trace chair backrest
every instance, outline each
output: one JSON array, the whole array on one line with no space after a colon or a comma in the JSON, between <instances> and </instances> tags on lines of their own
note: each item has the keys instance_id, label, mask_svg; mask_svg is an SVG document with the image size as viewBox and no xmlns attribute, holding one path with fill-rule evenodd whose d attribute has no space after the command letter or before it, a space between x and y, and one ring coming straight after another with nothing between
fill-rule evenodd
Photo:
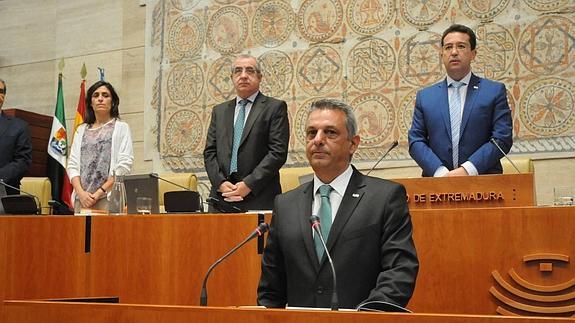
<instances>
[{"instance_id":1,"label":"chair backrest","mask_svg":"<svg viewBox=\"0 0 575 323\"><path fill-rule=\"evenodd\" d=\"M534 172L534 168L532 159L528 157L511 155L509 157L517 167L521 173L530 173ZM517 170L513 166L504 156L501 160L503 170L503 174L516 174Z\"/></svg>"},{"instance_id":2,"label":"chair backrest","mask_svg":"<svg viewBox=\"0 0 575 323\"><path fill-rule=\"evenodd\" d=\"M42 214L49 214L50 208L48 201L51 200L51 183L48 177L22 177L20 189L25 192L35 195L39 198L41 210Z\"/></svg>"},{"instance_id":3,"label":"chair backrest","mask_svg":"<svg viewBox=\"0 0 575 323\"><path fill-rule=\"evenodd\" d=\"M197 176L193 173L161 173L157 175L160 176L159 177L175 183L188 188L193 191L197 191ZM163 209L164 203L164 193L170 191L180 191L184 189L178 187L167 182L159 179L158 184L159 204Z\"/></svg>"},{"instance_id":4,"label":"chair backrest","mask_svg":"<svg viewBox=\"0 0 575 323\"><path fill-rule=\"evenodd\" d=\"M306 175L313 174L313 170L310 166L304 167L293 167L289 168L284 166L280 170L280 181L282 192L286 192L293 189L297 188L300 184L300 177Z\"/></svg>"}]
</instances>

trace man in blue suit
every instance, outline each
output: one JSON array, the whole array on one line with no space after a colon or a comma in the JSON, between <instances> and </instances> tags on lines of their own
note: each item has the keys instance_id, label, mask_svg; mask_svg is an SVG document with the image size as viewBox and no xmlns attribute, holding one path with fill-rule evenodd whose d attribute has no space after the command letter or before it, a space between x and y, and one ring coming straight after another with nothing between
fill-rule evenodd
<instances>
[{"instance_id":1,"label":"man in blue suit","mask_svg":"<svg viewBox=\"0 0 575 323\"><path fill-rule=\"evenodd\" d=\"M490 139L494 139L504 152L508 153L512 145L512 121L504 84L478 77L471 72L471 63L476 55L476 36L470 28L462 25L451 25L443 34L441 42L442 50L442 59L448 75L445 80L421 90L417 93L412 125L408 135L410 155L423 170L423 176L459 176L503 173L500 159L504 156Z\"/></svg>"}]
</instances>

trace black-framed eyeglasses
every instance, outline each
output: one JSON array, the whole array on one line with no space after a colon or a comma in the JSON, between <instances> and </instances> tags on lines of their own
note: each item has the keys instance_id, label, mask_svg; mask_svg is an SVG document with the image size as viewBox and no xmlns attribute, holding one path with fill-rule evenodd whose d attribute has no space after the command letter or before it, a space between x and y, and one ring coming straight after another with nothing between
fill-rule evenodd
<instances>
[{"instance_id":1,"label":"black-framed eyeglasses","mask_svg":"<svg viewBox=\"0 0 575 323\"><path fill-rule=\"evenodd\" d=\"M444 51L452 51L454 47L455 48L459 51L464 51L471 47L470 44L466 43L458 43L454 44L448 43L449 44L444 44L442 48L443 48Z\"/></svg>"},{"instance_id":2,"label":"black-framed eyeglasses","mask_svg":"<svg viewBox=\"0 0 575 323\"><path fill-rule=\"evenodd\" d=\"M0 94L5 94L5 89L4 88L0 88Z\"/></svg>"},{"instance_id":3,"label":"black-framed eyeglasses","mask_svg":"<svg viewBox=\"0 0 575 323\"><path fill-rule=\"evenodd\" d=\"M258 72L257 71L255 68L251 67L244 67L246 68L240 67L235 67L233 70L233 75L240 75L244 72L249 75L254 75Z\"/></svg>"}]
</instances>

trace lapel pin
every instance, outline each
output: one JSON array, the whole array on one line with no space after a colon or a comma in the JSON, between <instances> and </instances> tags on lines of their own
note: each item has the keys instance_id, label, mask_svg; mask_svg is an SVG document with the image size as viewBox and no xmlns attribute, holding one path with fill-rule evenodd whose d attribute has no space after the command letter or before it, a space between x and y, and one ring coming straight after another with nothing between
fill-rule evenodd
<instances>
[{"instance_id":1,"label":"lapel pin","mask_svg":"<svg viewBox=\"0 0 575 323\"><path fill-rule=\"evenodd\" d=\"M353 193L352 196L354 198L358 198L359 196L359 194L357 193Z\"/></svg>"},{"instance_id":2,"label":"lapel pin","mask_svg":"<svg viewBox=\"0 0 575 323\"><path fill-rule=\"evenodd\" d=\"M478 89L478 86L474 85L476 86L473 86L474 89Z\"/></svg>"}]
</instances>

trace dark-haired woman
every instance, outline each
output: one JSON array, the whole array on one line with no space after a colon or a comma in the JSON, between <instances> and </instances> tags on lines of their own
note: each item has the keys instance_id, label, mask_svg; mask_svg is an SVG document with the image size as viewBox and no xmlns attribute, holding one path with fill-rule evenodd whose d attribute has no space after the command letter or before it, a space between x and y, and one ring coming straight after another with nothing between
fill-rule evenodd
<instances>
[{"instance_id":1,"label":"dark-haired woman","mask_svg":"<svg viewBox=\"0 0 575 323\"><path fill-rule=\"evenodd\" d=\"M134 159L130 129L128 124L119 119L119 97L110 83L103 81L98 81L88 89L86 97L86 111L84 123L79 126L75 134L68 162L67 171L74 190L72 197L74 204L75 213L79 213L84 209L100 210L104 213L107 209L107 195L113 186L114 180L113 174L120 175L125 175L130 173Z\"/></svg>"}]
</instances>

